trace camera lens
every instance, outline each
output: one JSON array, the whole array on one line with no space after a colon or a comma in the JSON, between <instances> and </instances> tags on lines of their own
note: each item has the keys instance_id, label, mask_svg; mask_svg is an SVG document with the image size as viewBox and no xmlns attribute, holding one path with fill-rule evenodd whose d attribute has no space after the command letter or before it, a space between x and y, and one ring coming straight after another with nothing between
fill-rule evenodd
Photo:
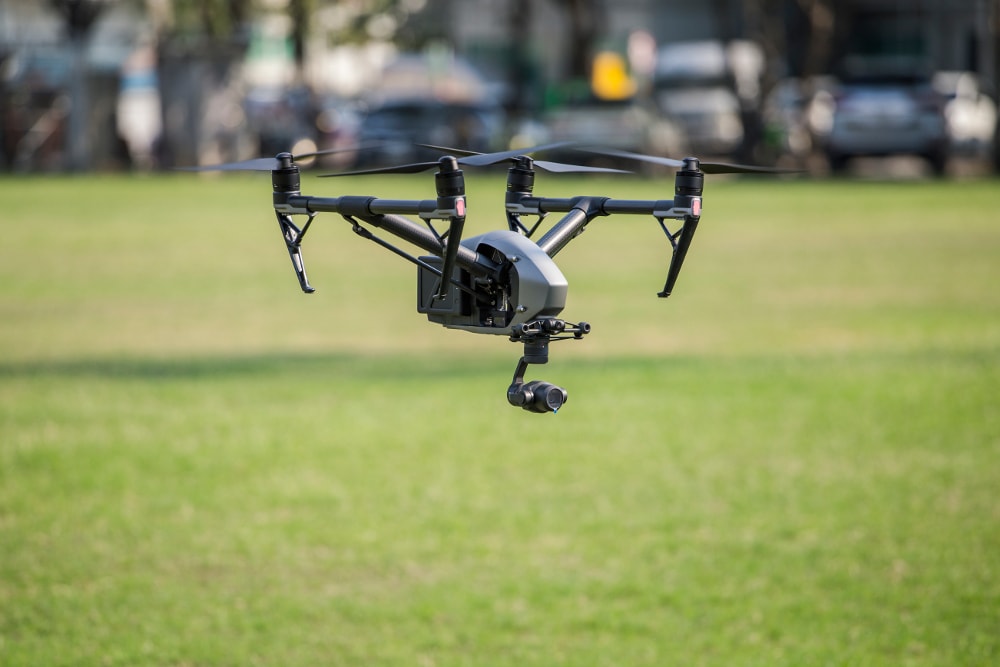
<instances>
[{"instance_id":1,"label":"camera lens","mask_svg":"<svg viewBox=\"0 0 1000 667\"><path fill-rule=\"evenodd\" d=\"M532 381L522 386L518 392L518 401L514 404L519 405L524 409L536 413L557 412L566 401L568 397L567 392L562 388L552 384L540 381Z\"/></svg>"},{"instance_id":2,"label":"camera lens","mask_svg":"<svg viewBox=\"0 0 1000 667\"><path fill-rule=\"evenodd\" d=\"M550 384L543 384L536 390L534 404L536 408L540 408L540 412L550 411L554 413L558 411L568 398L567 392L563 388Z\"/></svg>"}]
</instances>

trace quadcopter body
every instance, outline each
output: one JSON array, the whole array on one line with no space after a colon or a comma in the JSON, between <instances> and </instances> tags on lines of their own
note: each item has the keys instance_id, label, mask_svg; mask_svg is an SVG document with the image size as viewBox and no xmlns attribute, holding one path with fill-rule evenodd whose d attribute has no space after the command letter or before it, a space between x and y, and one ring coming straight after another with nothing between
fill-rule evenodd
<instances>
[{"instance_id":1,"label":"quadcopter body","mask_svg":"<svg viewBox=\"0 0 1000 667\"><path fill-rule=\"evenodd\" d=\"M479 289L477 296L458 289L450 290L443 299L435 299L442 276L421 266L418 271L417 311L427 315L429 321L451 328L477 333L509 335L513 327L539 320L558 316L565 306L568 282L552 258L540 249L538 245L520 233L508 230L497 230L461 241L462 245L497 268L493 272L495 279L477 283L469 271L459 265L451 277L452 282ZM443 262L436 255L419 258L430 266L440 269Z\"/></svg>"},{"instance_id":2,"label":"quadcopter body","mask_svg":"<svg viewBox=\"0 0 1000 667\"><path fill-rule=\"evenodd\" d=\"M556 144L522 150L487 154L430 146L448 154L436 161L324 176L387 173L413 173L435 168L436 197L422 200L401 200L364 196L319 197L302 194L298 158L290 154L209 168L266 170L272 172L273 208L301 291L314 293L306 273L301 244L316 215L335 212L352 225L354 233L417 265L416 309L432 323L473 333L505 336L524 347L507 394L509 404L537 413L556 412L568 398L566 390L550 383L523 379L530 364L547 364L550 342L582 338L592 330L587 322L568 322L559 318L566 303L568 282L553 258L595 218L613 215L640 215L655 218L672 248L661 299L671 294L701 217L704 173L776 171L765 168L702 162L695 158L680 160L600 149L586 149L616 157L650 161L678 168L671 200L630 200L599 196L547 198L534 195L535 170L628 173L620 170L533 160L531 153L566 145ZM460 166L485 166L509 161L505 206L508 228L462 239L467 210L464 174ZM535 239L545 221L552 215L561 216ZM398 246L401 241L424 252L419 255ZM301 227L294 220L306 217ZM448 226L440 232L435 224Z\"/></svg>"}]
</instances>

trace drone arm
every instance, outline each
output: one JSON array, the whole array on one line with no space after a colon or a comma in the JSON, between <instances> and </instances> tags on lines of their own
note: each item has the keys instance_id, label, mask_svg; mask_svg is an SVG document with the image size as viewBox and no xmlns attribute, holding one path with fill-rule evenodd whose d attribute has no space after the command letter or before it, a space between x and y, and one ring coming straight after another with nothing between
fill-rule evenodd
<instances>
[{"instance_id":1,"label":"drone arm","mask_svg":"<svg viewBox=\"0 0 1000 667\"><path fill-rule=\"evenodd\" d=\"M552 258L573 239L580 234L591 220L600 215L606 215L602 207L605 200L600 198L581 197L572 200L572 206L565 216L537 241L537 246Z\"/></svg>"},{"instance_id":2,"label":"drone arm","mask_svg":"<svg viewBox=\"0 0 1000 667\"><path fill-rule=\"evenodd\" d=\"M293 207L297 212L313 214L320 212L336 213L347 218L354 218L381 229L423 250L442 257L446 248L440 238L425 226L404 216L408 215L427 215L437 209L437 202L433 200L418 201L381 199L366 196L320 197L298 195L288 199L288 206ZM483 278L490 276L495 268L476 251L464 246L456 245L455 263L475 276Z\"/></svg>"},{"instance_id":3,"label":"drone arm","mask_svg":"<svg viewBox=\"0 0 1000 667\"><path fill-rule=\"evenodd\" d=\"M541 214L563 212L567 214L537 241L538 246L552 258L556 254L583 231L587 224L596 217L617 214L652 215L658 219L671 218L680 219L690 214L690 208L679 209L673 200L617 200L609 198L578 197L570 199L558 199L526 198L518 204L523 208L528 208Z\"/></svg>"},{"instance_id":4,"label":"drone arm","mask_svg":"<svg viewBox=\"0 0 1000 667\"><path fill-rule=\"evenodd\" d=\"M309 213L328 212L352 216L388 214L409 215L418 215L422 217L432 217L437 209L437 200L393 200L367 196L322 197L299 195L294 195L286 198L281 209L293 213Z\"/></svg>"},{"instance_id":5,"label":"drone arm","mask_svg":"<svg viewBox=\"0 0 1000 667\"><path fill-rule=\"evenodd\" d=\"M426 251L442 256L444 247L438 238L425 227L400 215L372 215L357 216L362 220L374 226L382 229ZM492 262L487 262L482 255L468 247L458 245L456 249L455 263L476 277L485 278L492 275L495 268Z\"/></svg>"},{"instance_id":6,"label":"drone arm","mask_svg":"<svg viewBox=\"0 0 1000 667\"><path fill-rule=\"evenodd\" d=\"M679 219L692 214L692 202L683 200L630 200L599 197L550 198L532 197L526 197L507 205L508 210L521 214L532 214L567 213L591 203L597 205L598 210L592 216L603 215L652 215L658 218L668 218Z\"/></svg>"},{"instance_id":7,"label":"drone arm","mask_svg":"<svg viewBox=\"0 0 1000 667\"><path fill-rule=\"evenodd\" d=\"M356 232L361 233L359 219L438 256L443 259L442 278L436 299L446 299L456 264L479 278L490 279L496 268L492 262L486 261L475 251L460 244L466 212L464 176L455 158L443 157L439 162L439 171L436 177L437 200L393 200L362 196L326 197L305 196L301 194L299 172L290 155L283 153L276 168L272 169L273 205L297 277L303 292L314 292L306 277L300 246L306 231L318 212L338 213L352 224ZM400 255L419 263L418 259L367 232L367 237ZM447 239L436 231L430 221L435 219L449 220ZM308 215L308 220L301 230L292 221L292 215ZM418 214L427 224L423 225L405 217Z\"/></svg>"},{"instance_id":8,"label":"drone arm","mask_svg":"<svg viewBox=\"0 0 1000 667\"><path fill-rule=\"evenodd\" d=\"M700 219L701 199L699 191L699 196L692 196L688 194L679 194L674 200L644 201L620 200L609 200L605 202L605 211L609 214L621 213L628 214L651 214L658 220L672 247L672 253L663 290L657 293L660 298L665 298L671 295ZM671 233L663 222L667 219L683 220L682 225L678 231Z\"/></svg>"},{"instance_id":9,"label":"drone arm","mask_svg":"<svg viewBox=\"0 0 1000 667\"><path fill-rule=\"evenodd\" d=\"M594 218L600 215L624 214L629 215L651 215L659 221L672 247L672 253L664 289L657 294L662 298L668 298L674 287L700 219L701 203L700 190L692 192L680 192L674 200L634 200L579 197L573 199L524 197L514 202L508 202L508 208L518 212L542 214L560 212L567 214L538 241L539 247L552 257L583 231L584 227ZM671 233L664 224L665 219L683 220L683 224L678 231Z\"/></svg>"}]
</instances>

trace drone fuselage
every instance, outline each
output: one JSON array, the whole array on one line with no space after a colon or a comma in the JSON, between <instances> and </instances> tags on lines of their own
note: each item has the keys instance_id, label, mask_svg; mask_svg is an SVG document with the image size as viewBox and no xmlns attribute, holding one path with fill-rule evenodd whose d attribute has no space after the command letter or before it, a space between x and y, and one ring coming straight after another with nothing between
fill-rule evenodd
<instances>
[{"instance_id":1,"label":"drone fuselage","mask_svg":"<svg viewBox=\"0 0 1000 667\"><path fill-rule=\"evenodd\" d=\"M471 291L451 289L444 299L438 297L441 277L424 267L418 266L417 311L427 315L429 321L451 328L477 333L500 335L510 335L512 327L542 319L555 318L565 307L568 282L552 258L533 241L517 232L506 230L497 230L463 240L462 245L497 267L487 279L478 278L459 265L451 277ZM439 256L424 256L421 261L439 270L442 262Z\"/></svg>"}]
</instances>

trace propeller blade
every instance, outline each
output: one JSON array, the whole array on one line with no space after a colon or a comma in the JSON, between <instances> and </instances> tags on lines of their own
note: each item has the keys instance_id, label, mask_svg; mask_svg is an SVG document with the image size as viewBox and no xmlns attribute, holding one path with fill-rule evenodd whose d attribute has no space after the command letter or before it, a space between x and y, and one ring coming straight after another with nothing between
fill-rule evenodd
<instances>
[{"instance_id":1,"label":"propeller blade","mask_svg":"<svg viewBox=\"0 0 1000 667\"><path fill-rule=\"evenodd\" d=\"M801 170L750 165L745 165L711 162L701 162L701 172L708 174L747 173L763 173L770 174L799 173Z\"/></svg>"},{"instance_id":2,"label":"propeller blade","mask_svg":"<svg viewBox=\"0 0 1000 667\"><path fill-rule=\"evenodd\" d=\"M280 168L281 162L275 157L263 157L243 161L213 165L186 167L179 167L178 170L199 172L208 171L270 171ZM293 161L334 154L362 150L367 147L357 146L353 147L330 149L293 155Z\"/></svg>"},{"instance_id":3,"label":"propeller blade","mask_svg":"<svg viewBox=\"0 0 1000 667\"><path fill-rule=\"evenodd\" d=\"M483 153L469 150L431 144L417 143L416 146L439 151L448 154L460 156L472 156L483 155Z\"/></svg>"},{"instance_id":4,"label":"propeller blade","mask_svg":"<svg viewBox=\"0 0 1000 667\"><path fill-rule=\"evenodd\" d=\"M405 174L422 172L441 165L437 160L432 162L426 162L414 163L362 170L323 174L317 176L321 178L336 177L347 176L383 174L391 174L398 173Z\"/></svg>"},{"instance_id":5,"label":"propeller blade","mask_svg":"<svg viewBox=\"0 0 1000 667\"><path fill-rule=\"evenodd\" d=\"M569 164L540 160L533 160L534 166L554 173L616 173L627 174L632 172L625 170L611 168Z\"/></svg>"},{"instance_id":6,"label":"propeller blade","mask_svg":"<svg viewBox=\"0 0 1000 667\"><path fill-rule=\"evenodd\" d=\"M533 153L556 148L567 147L573 144L569 142L558 142L530 147L522 149L517 149L500 152L476 154L458 159L460 163L472 166L487 166L499 163L504 161Z\"/></svg>"},{"instance_id":7,"label":"propeller blade","mask_svg":"<svg viewBox=\"0 0 1000 667\"><path fill-rule=\"evenodd\" d=\"M798 170L748 165L744 165L715 162L700 162L700 168L703 173L710 174L741 173L796 173ZM683 161L671 158L641 154L615 149L586 147L578 150L616 157L637 160L674 168L679 168L683 166Z\"/></svg>"},{"instance_id":8,"label":"propeller blade","mask_svg":"<svg viewBox=\"0 0 1000 667\"><path fill-rule=\"evenodd\" d=\"M213 165L182 167L178 167L177 170L182 171L200 172L215 171L270 171L277 167L279 163L276 158L271 157L269 158L258 158L238 162Z\"/></svg>"},{"instance_id":9,"label":"propeller blade","mask_svg":"<svg viewBox=\"0 0 1000 667\"><path fill-rule=\"evenodd\" d=\"M370 143L365 145L362 145L347 147L332 149L320 150L312 152L297 154L293 155L293 160L302 160L310 158L341 153L367 150L373 147Z\"/></svg>"},{"instance_id":10,"label":"propeller blade","mask_svg":"<svg viewBox=\"0 0 1000 667\"><path fill-rule=\"evenodd\" d=\"M492 153L484 153L444 146L418 143L417 146L440 151L447 154L463 156L456 159L459 164L473 166L488 166L534 152L560 147L571 146L569 142L560 142L521 149ZM328 177L421 172L439 166L441 162L423 162L339 173L321 174L321 178ZM556 173L578 172L583 173L632 173L625 170L535 160L533 164L542 169Z\"/></svg>"},{"instance_id":11,"label":"propeller blade","mask_svg":"<svg viewBox=\"0 0 1000 667\"><path fill-rule=\"evenodd\" d=\"M460 155L464 158L480 156L501 161L533 152L551 148L569 146L569 142L562 142L513 151L486 154L478 152L437 145L420 143L415 145L422 147L440 151L454 155ZM534 160L533 164L537 167L555 173L633 173L626 170L561 163L549 161ZM459 159L460 163L477 167L477 163L468 159ZM492 161L485 164L495 164Z\"/></svg>"},{"instance_id":12,"label":"propeller blade","mask_svg":"<svg viewBox=\"0 0 1000 667\"><path fill-rule=\"evenodd\" d=\"M683 165L683 161L670 158L635 153L627 151L609 148L584 147L580 147L579 150L592 153L614 157L629 159L651 163L669 167L679 168Z\"/></svg>"}]
</instances>

